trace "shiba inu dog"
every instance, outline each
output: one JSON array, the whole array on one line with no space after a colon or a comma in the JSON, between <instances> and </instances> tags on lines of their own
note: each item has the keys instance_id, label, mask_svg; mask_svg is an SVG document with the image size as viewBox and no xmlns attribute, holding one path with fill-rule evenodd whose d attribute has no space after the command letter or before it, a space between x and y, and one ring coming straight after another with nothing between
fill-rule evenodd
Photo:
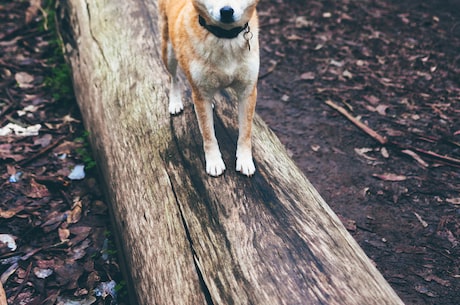
<instances>
[{"instance_id":1,"label":"shiba inu dog","mask_svg":"<svg viewBox=\"0 0 460 305\"><path fill-rule=\"evenodd\" d=\"M239 132L236 154L236 170L247 176L254 175L255 167L252 156L251 131L257 96L257 82L259 67L258 23L256 8L258 0L159 0L160 24L162 35L162 54L163 60L171 76L169 99L169 112L174 115L180 113L183 109L182 97L177 83L176 72L178 63L184 72L192 88L192 97L197 118L202 136L206 163L206 172L212 176L220 176L226 168L219 147L214 130L212 101L215 94L223 88L231 88L236 92L238 99L238 110Z\"/></svg>"}]
</instances>

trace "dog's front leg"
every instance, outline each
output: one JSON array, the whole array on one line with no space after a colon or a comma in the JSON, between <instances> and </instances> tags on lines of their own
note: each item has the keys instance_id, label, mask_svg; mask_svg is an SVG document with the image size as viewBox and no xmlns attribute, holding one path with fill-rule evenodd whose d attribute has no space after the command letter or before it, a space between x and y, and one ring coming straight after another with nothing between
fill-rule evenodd
<instances>
[{"instance_id":1,"label":"dog's front leg","mask_svg":"<svg viewBox=\"0 0 460 305\"><path fill-rule=\"evenodd\" d=\"M192 89L192 96L195 106L195 110L203 140L203 145L205 154L206 168L207 173L212 176L218 176L222 174L226 168L222 158L221 154L215 134L213 119L213 112L211 98L203 98L203 95L195 89Z\"/></svg>"},{"instance_id":2,"label":"dog's front leg","mask_svg":"<svg viewBox=\"0 0 460 305\"><path fill-rule=\"evenodd\" d=\"M257 89L255 84L249 95L245 94L240 95L238 108L239 116L239 135L238 139L236 157L237 157L236 166L236 170L247 176L253 175L255 171L255 167L252 156L252 143L251 139L252 129L252 125L255 109L257 97Z\"/></svg>"}]
</instances>

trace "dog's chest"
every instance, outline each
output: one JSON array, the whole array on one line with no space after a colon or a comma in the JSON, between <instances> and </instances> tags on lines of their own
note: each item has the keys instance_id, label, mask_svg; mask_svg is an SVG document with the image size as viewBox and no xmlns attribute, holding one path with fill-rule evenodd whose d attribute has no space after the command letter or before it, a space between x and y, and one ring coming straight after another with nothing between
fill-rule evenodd
<instances>
[{"instance_id":1,"label":"dog's chest","mask_svg":"<svg viewBox=\"0 0 460 305\"><path fill-rule=\"evenodd\" d=\"M258 66L248 50L244 49L234 53L231 49L205 50L198 50L200 57L190 62L190 70L192 78L194 81L202 86L216 89L228 87L234 84L246 83L252 79L257 75ZM247 54L241 54L241 52L245 52Z\"/></svg>"}]
</instances>

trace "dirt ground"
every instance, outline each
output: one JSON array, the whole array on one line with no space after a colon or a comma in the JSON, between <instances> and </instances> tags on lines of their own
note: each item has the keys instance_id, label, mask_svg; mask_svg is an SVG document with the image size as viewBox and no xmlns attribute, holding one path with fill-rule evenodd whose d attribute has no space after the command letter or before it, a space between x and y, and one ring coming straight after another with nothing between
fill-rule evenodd
<instances>
[{"instance_id":1,"label":"dirt ground","mask_svg":"<svg viewBox=\"0 0 460 305\"><path fill-rule=\"evenodd\" d=\"M347 228L406 304L456 305L460 300L460 1L362 0L316 1L261 0L259 6L261 29L261 69L257 112L277 134L301 169L343 221ZM24 127L41 124L40 134L23 137L8 135L0 137L0 249L0 274L10 304L50 304L70 302L69 296L83 304L115 304L115 294L119 304L126 304L125 298L117 293L123 286L110 238L107 208L99 190L94 169L87 170L85 179L79 180L69 174L75 165L91 163L78 110L71 96L58 90L48 79L61 77L52 72L58 64L51 61L53 44L51 31L42 28L44 17L39 10L29 10L27 1L0 1L0 129L11 123ZM18 249L12 249L7 236L15 240ZM94 298L91 291L95 289L101 293Z\"/></svg>"},{"instance_id":2,"label":"dirt ground","mask_svg":"<svg viewBox=\"0 0 460 305\"><path fill-rule=\"evenodd\" d=\"M301 169L336 213L340 215L351 233L406 304L460 304L460 192L460 30L460 1L352 1L281 1L273 0L260 3L262 54L262 67L259 91L258 113L277 134ZM324 102L330 101L342 107L389 141L384 146ZM431 152L456 159L439 158Z\"/></svg>"}]
</instances>

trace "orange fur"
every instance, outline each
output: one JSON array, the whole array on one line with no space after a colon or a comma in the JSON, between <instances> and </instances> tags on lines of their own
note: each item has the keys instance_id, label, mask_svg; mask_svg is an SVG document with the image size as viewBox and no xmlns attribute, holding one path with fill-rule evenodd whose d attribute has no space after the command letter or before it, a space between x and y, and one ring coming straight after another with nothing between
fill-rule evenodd
<instances>
[{"instance_id":1,"label":"orange fur","mask_svg":"<svg viewBox=\"0 0 460 305\"><path fill-rule=\"evenodd\" d=\"M177 86L176 73L177 64L182 68L192 88L192 96L199 125L202 134L206 163L206 170L210 175L217 176L223 173L225 168L214 132L212 109L212 100L216 92L227 87L233 88L239 97L239 136L237 146L237 162L236 169L247 176L254 174L255 168L252 158L251 137L252 124L257 96L257 79L259 67L258 22L256 8L258 0L159 0L160 20L162 39L162 58L171 75L170 103L169 110L171 114L178 114L183 108L181 94ZM242 30L236 37L228 38L219 38L198 22L200 15L206 24L226 30L237 28ZM223 22L222 10L230 7L233 15L231 22Z\"/></svg>"}]
</instances>

